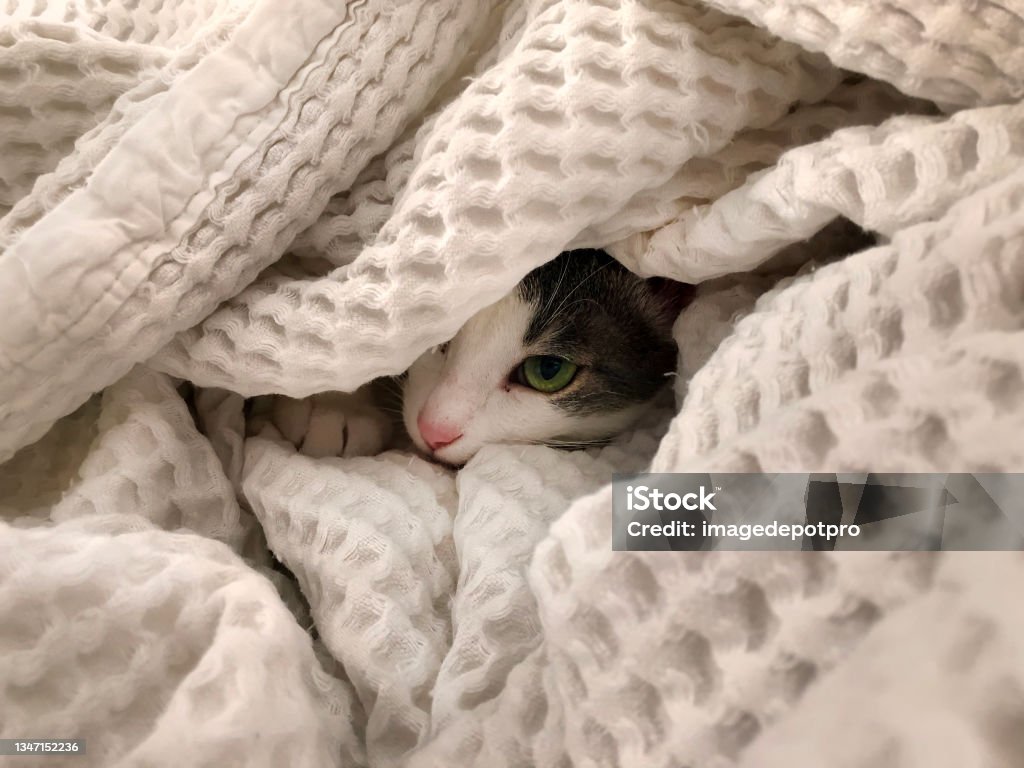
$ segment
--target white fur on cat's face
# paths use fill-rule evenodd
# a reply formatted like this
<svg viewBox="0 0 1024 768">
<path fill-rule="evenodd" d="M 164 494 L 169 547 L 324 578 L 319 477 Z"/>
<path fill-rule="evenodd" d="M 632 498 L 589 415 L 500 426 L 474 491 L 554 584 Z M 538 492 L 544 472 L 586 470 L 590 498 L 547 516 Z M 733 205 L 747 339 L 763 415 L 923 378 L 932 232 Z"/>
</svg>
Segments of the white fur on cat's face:
<svg viewBox="0 0 1024 768">
<path fill-rule="evenodd" d="M 559 408 L 551 402 L 551 396 L 517 383 L 509 378 L 528 356 L 546 354 L 548 349 L 524 347 L 523 341 L 532 313 L 532 307 L 515 292 L 471 318 L 448 345 L 444 353 L 435 348 L 422 355 L 410 369 L 404 390 L 403 417 L 406 428 L 419 449 L 448 464 L 462 465 L 486 444 L 501 443 L 531 444 L 582 441 L 605 437 L 623 429 L 635 419 L 640 406 L 600 414 L 576 415 Z M 432 451 L 421 434 L 418 424 L 421 412 L 426 420 L 462 434 L 456 441 Z"/>
</svg>

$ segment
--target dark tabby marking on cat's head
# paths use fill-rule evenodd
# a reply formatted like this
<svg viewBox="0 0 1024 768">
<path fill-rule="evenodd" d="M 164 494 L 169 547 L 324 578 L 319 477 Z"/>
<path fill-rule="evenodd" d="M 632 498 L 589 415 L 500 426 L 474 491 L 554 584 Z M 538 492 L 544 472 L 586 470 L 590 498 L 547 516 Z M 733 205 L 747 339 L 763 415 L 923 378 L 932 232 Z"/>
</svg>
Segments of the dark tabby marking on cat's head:
<svg viewBox="0 0 1024 768">
<path fill-rule="evenodd" d="M 666 292 L 654 282 L 638 278 L 603 251 L 590 249 L 566 252 L 553 261 L 531 272 L 519 285 L 519 295 L 535 308 L 523 341 L 528 346 L 538 345 L 551 355 L 565 357 L 580 366 L 574 384 L 549 396 L 554 405 L 580 415 L 614 410 L 652 398 L 663 387 L 666 375 L 675 370 L 677 350 L 670 330 L 679 310 L 681 293 Z"/>
<path fill-rule="evenodd" d="M 601 442 L 625 429 L 664 385 L 667 377 L 676 367 L 676 348 L 670 328 L 690 293 L 689 287 L 669 281 L 640 279 L 602 251 L 589 249 L 566 252 L 526 276 L 514 293 L 470 319 L 451 342 L 422 356 L 411 368 L 405 387 L 403 411 L 405 425 L 418 448 L 449 464 L 462 464 L 488 443 L 537 443 L 561 446 Z"/>
</svg>

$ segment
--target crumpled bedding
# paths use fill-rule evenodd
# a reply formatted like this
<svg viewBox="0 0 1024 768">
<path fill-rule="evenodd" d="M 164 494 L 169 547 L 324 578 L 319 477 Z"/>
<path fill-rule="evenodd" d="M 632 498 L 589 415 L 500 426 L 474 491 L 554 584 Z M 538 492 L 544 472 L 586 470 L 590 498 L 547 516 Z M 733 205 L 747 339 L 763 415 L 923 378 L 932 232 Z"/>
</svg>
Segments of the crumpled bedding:
<svg viewBox="0 0 1024 768">
<path fill-rule="evenodd" d="M 1024 454 L 1024 8 L 1015 2 L 728 0 L 363 0 L 346 3 L 203 0 L 112 2 L 1 0 L 0 14 L 0 559 L 0 737 L 85 738 L 87 752 L 67 765 L 522 766 L 953 766 L 1017 764 L 1024 711 L 1024 616 L 1012 591 L 1024 572 L 1020 553 L 612 553 L 609 476 L 626 471 L 1022 471 Z M 347 391 L 400 371 L 561 249 L 604 246 L 632 270 L 700 284 L 674 329 L 681 353 L 674 398 L 609 446 L 568 453 L 539 446 L 488 446 L 457 473 L 399 449 L 368 456 L 310 458 L 278 431 L 247 426 L 244 396 Z M 860 227 L 879 235 L 873 248 L 849 233 Z"/>
</svg>

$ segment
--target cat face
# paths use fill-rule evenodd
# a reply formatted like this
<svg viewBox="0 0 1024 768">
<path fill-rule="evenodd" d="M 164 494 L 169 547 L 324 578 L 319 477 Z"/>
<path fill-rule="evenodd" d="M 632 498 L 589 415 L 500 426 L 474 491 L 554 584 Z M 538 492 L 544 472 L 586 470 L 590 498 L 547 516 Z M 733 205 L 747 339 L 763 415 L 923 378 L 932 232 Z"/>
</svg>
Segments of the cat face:
<svg viewBox="0 0 1024 768">
<path fill-rule="evenodd" d="M 403 420 L 418 449 L 447 464 L 462 465 L 487 443 L 509 443 L 572 446 L 602 441 L 625 429 L 660 390 L 677 362 L 670 327 L 681 305 L 679 290 L 663 291 L 656 283 L 639 279 L 600 250 L 569 251 L 526 276 L 514 293 L 472 317 L 450 342 L 422 355 L 409 370 L 403 398 Z"/>
</svg>

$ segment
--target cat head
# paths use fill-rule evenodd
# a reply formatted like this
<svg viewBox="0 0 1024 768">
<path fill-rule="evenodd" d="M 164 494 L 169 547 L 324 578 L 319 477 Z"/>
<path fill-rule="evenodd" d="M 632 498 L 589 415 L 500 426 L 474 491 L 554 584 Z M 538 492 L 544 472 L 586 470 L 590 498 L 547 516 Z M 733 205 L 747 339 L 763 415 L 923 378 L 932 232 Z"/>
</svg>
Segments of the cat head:
<svg viewBox="0 0 1024 768">
<path fill-rule="evenodd" d="M 640 279 L 601 250 L 569 251 L 527 275 L 513 293 L 472 317 L 451 341 L 424 354 L 412 365 L 404 388 L 403 415 L 405 426 L 418 449 L 450 465 L 462 465 L 484 445 L 494 443 L 541 444 L 572 447 L 604 441 L 629 426 L 666 383 L 667 376 L 675 370 L 677 350 L 670 329 L 689 293 L 689 287 L 669 281 Z"/>
</svg>

